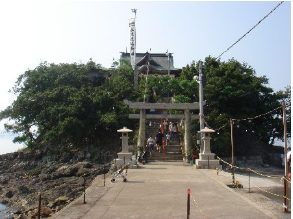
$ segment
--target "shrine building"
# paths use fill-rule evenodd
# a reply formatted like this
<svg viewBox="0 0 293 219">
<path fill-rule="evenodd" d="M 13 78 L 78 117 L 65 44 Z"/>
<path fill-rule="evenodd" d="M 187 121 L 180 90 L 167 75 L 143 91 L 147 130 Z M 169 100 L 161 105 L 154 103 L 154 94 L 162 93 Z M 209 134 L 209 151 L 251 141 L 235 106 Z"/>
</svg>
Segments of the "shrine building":
<svg viewBox="0 0 293 219">
<path fill-rule="evenodd" d="M 147 73 L 147 69 L 149 69 L 149 73 L 147 74 L 154 75 L 169 75 L 170 77 L 174 77 L 176 78 L 180 76 L 180 71 L 181 73 L 182 69 L 176 68 L 174 66 L 174 62 L 172 53 L 151 53 L 148 52 L 144 53 L 136 53 L 136 56 L 135 61 L 137 70 L 139 75 L 146 75 Z M 125 52 L 121 52 L 120 58 L 123 59 L 130 61 L 130 53 Z M 149 67 L 148 65 L 149 62 Z"/>
</svg>

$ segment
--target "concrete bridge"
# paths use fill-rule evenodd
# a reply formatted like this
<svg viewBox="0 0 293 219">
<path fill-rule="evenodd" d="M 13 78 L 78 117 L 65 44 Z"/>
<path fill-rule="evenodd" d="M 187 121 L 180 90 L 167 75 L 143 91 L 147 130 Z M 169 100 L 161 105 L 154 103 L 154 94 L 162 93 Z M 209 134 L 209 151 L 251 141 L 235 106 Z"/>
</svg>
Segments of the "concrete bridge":
<svg viewBox="0 0 293 219">
<path fill-rule="evenodd" d="M 183 218 L 187 218 L 187 190 L 191 189 L 190 218 L 203 218 L 244 219 L 291 218 L 291 213 L 283 213 L 281 203 L 267 206 L 270 201 L 266 196 L 257 194 L 256 187 L 251 194 L 252 199 L 249 198 L 247 190 L 242 190 L 247 196 L 241 195 L 238 189 L 231 189 L 225 185 L 231 181 L 231 174 L 222 171 L 217 175 L 216 170 L 196 169 L 191 165 L 181 162 L 152 162 L 145 165 L 141 165 L 138 169 L 128 169 L 127 182 L 123 182 L 118 177 L 114 183 L 110 182 L 111 177 L 109 175 L 103 188 L 103 176 L 98 176 L 92 184 L 86 191 L 86 204 L 83 204 L 83 197 L 81 197 L 58 213 L 51 218 L 57 219 L 75 219 L 79 218 L 86 219 L 125 219 L 134 218 L 145 219 L 149 218 L 153 219 L 157 218 L 162 219 Z M 267 179 L 265 186 L 283 187 L 278 179 Z M 257 177 L 252 179 L 255 182 L 260 179 Z M 258 200 L 258 202 L 251 201 Z"/>
</svg>

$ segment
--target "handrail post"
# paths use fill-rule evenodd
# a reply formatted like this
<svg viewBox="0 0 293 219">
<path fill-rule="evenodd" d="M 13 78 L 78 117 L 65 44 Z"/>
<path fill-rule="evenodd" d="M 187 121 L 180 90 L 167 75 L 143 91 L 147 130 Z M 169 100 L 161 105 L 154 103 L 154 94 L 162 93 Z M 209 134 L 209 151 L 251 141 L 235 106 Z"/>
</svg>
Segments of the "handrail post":
<svg viewBox="0 0 293 219">
<path fill-rule="evenodd" d="M 288 213 L 287 200 L 287 184 L 286 177 L 285 175 L 283 182 L 284 180 L 284 212 L 287 213 Z"/>
<path fill-rule="evenodd" d="M 190 217 L 190 192 L 191 194 L 190 189 L 188 189 L 187 192 L 188 193 L 187 196 L 187 219 L 191 218 Z"/>
<path fill-rule="evenodd" d="M 41 193 L 38 193 L 39 197 L 38 211 L 38 219 L 42 218 L 41 217 Z"/>
<path fill-rule="evenodd" d="M 250 192 L 250 179 L 251 181 L 250 174 L 250 168 L 248 168 L 249 174 L 249 194 Z"/>
<path fill-rule="evenodd" d="M 84 188 L 84 197 L 83 204 L 86 204 L 85 198 L 86 192 L 86 181 L 85 176 L 83 176 L 84 180 L 83 186 Z"/>
<path fill-rule="evenodd" d="M 104 188 L 105 186 L 105 177 L 106 179 L 105 174 L 106 174 L 105 171 L 105 164 L 104 167 Z"/>
</svg>

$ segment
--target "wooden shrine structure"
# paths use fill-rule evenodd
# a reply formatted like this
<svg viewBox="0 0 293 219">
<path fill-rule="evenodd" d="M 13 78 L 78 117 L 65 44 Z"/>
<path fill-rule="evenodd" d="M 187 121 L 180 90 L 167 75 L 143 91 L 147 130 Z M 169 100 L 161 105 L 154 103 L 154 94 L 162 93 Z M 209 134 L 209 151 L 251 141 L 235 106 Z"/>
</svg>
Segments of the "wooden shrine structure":
<svg viewBox="0 0 293 219">
<path fill-rule="evenodd" d="M 162 119 L 166 118 L 171 119 L 184 119 L 184 154 L 183 158 L 186 162 L 189 160 L 188 153 L 190 150 L 191 140 L 190 131 L 191 127 L 191 123 L 190 123 L 192 119 L 199 119 L 199 115 L 191 114 L 191 110 L 199 110 L 199 102 L 189 103 L 153 103 L 137 102 L 133 102 L 125 100 L 124 103 L 132 109 L 136 109 L 141 112 L 138 114 L 130 114 L 129 117 L 131 119 L 139 119 L 139 133 L 137 145 L 139 149 L 144 147 L 145 139 L 146 123 L 146 119 Z M 162 114 L 146 114 L 146 110 L 150 110 L 151 109 L 158 110 L 162 110 Z M 185 114 L 168 114 L 168 110 L 183 110 Z"/>
</svg>

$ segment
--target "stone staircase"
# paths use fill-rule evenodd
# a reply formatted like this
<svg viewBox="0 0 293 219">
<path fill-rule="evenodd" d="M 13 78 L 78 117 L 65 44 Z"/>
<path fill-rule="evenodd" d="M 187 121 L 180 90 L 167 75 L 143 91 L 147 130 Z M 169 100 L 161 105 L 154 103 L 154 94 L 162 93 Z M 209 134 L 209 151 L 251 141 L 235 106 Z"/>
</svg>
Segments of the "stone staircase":
<svg viewBox="0 0 293 219">
<path fill-rule="evenodd" d="M 182 162 L 183 160 L 182 152 L 181 147 L 179 143 L 179 141 L 172 141 L 171 140 L 170 145 L 164 147 L 164 150 L 162 147 L 161 153 L 158 152 L 155 146 L 155 150 L 153 152 L 151 157 L 149 156 L 147 156 L 147 162 L 167 161 L 170 162 Z"/>
<path fill-rule="evenodd" d="M 152 154 L 152 157 L 149 156 L 149 153 L 147 157 L 147 162 L 159 162 L 163 161 L 174 162 L 182 162 L 183 160 L 182 151 L 180 143 L 178 139 L 175 139 L 171 140 L 169 145 L 161 148 L 161 154 L 157 151 L 156 147 Z M 157 134 L 160 127 L 160 122 L 161 121 L 157 120 L 155 121 L 151 121 L 153 125 L 149 126 L 149 121 L 146 128 L 146 138 L 147 140 L 150 135 L 152 135 L 154 139 L 156 135 Z M 165 141 L 165 137 L 164 140 L 164 144 L 166 144 Z"/>
</svg>

